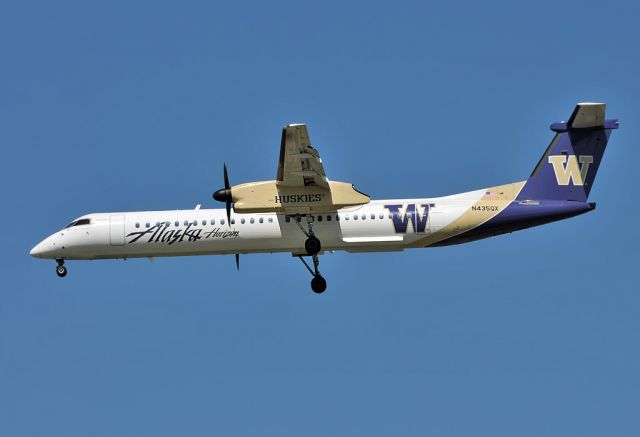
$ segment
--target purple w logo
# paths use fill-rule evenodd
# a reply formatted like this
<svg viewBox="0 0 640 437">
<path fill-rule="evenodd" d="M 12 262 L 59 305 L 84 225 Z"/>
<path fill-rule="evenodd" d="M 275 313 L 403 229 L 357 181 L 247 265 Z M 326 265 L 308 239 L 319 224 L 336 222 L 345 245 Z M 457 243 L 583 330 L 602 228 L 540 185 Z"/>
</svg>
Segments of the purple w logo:
<svg viewBox="0 0 640 437">
<path fill-rule="evenodd" d="M 420 207 L 424 208 L 424 212 L 421 215 L 417 210 L 417 204 L 410 204 L 406 206 L 403 216 L 400 212 L 400 208 L 404 205 L 383 205 L 392 213 L 392 219 L 396 234 L 397 233 L 406 233 L 407 231 L 409 219 L 411 222 L 414 232 L 419 233 L 424 233 L 429 213 L 430 204 L 421 204 Z"/>
</svg>

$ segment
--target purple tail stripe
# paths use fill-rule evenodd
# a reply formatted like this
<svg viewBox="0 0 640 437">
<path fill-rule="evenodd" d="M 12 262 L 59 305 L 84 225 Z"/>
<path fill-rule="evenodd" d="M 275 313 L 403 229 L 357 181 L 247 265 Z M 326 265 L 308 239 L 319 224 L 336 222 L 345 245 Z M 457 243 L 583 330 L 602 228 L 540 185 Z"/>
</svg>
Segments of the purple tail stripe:
<svg viewBox="0 0 640 437">
<path fill-rule="evenodd" d="M 540 201 L 536 203 L 524 203 L 515 201 L 497 215 L 480 226 L 436 244 L 433 246 L 442 246 L 463 243 L 532 227 L 575 216 L 591 211 L 595 208 L 595 203 L 568 201 Z"/>
</svg>

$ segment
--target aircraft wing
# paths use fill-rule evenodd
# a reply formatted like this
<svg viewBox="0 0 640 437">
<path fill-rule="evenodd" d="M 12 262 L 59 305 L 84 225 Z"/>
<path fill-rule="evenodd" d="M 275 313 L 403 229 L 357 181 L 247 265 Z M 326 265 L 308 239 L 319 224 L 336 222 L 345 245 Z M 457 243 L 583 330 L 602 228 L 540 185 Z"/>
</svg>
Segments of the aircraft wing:
<svg viewBox="0 0 640 437">
<path fill-rule="evenodd" d="M 278 185 L 295 187 L 318 186 L 329 189 L 329 185 L 321 159 L 317 150 L 312 147 L 305 124 L 291 124 L 284 127 L 282 133 L 281 146 L 276 180 Z"/>
</svg>

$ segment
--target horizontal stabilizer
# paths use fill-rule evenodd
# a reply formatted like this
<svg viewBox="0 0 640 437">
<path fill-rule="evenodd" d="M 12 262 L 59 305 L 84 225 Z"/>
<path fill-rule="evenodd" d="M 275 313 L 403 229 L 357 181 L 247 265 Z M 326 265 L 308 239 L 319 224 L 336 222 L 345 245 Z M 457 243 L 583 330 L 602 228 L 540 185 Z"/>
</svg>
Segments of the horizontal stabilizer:
<svg viewBox="0 0 640 437">
<path fill-rule="evenodd" d="M 571 116 L 567 124 L 569 128 L 573 129 L 594 128 L 603 128 L 605 123 L 605 112 L 606 104 L 602 103 L 578 103 Z"/>
</svg>

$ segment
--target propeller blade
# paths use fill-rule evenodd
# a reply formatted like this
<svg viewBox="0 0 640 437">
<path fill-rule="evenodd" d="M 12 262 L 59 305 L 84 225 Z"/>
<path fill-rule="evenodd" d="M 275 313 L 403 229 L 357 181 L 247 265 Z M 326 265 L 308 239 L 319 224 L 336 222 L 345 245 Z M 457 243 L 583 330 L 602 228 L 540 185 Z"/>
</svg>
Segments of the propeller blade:
<svg viewBox="0 0 640 437">
<path fill-rule="evenodd" d="M 231 216 L 230 218 L 231 210 L 231 205 L 233 198 L 231 191 L 226 163 L 225 162 L 223 166 L 224 182 L 224 188 L 222 188 L 213 193 L 212 197 L 216 200 L 221 202 L 225 202 L 227 219 L 228 225 L 231 226 Z"/>
<path fill-rule="evenodd" d="M 239 264 L 240 260 L 239 255 L 237 252 L 235 255 L 236 266 L 238 271 L 239 271 Z"/>
<path fill-rule="evenodd" d="M 228 190 L 230 187 L 228 176 L 227 167 L 225 162 L 223 167 L 224 173 L 224 188 Z"/>
<path fill-rule="evenodd" d="M 227 167 L 225 162 L 223 165 L 224 181 L 224 185 L 226 192 L 227 190 L 226 205 L 226 209 L 228 226 L 230 227 L 231 225 L 230 221 L 231 197 L 230 185 L 228 175 Z M 238 259 L 236 255 L 236 259 L 238 266 Z"/>
</svg>

